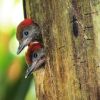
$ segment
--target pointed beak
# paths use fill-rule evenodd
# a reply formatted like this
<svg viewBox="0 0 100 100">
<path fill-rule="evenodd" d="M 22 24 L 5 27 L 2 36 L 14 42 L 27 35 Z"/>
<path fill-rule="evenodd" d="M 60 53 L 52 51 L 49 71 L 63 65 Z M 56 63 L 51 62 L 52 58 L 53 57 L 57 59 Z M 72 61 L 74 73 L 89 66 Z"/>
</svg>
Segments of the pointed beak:
<svg viewBox="0 0 100 100">
<path fill-rule="evenodd" d="M 20 43 L 17 51 L 17 55 L 24 49 L 25 45 L 21 44 Z"/>
<path fill-rule="evenodd" d="M 24 40 L 20 43 L 17 51 L 17 55 L 29 44 L 32 40 L 31 36 L 30 38 L 28 38 Z"/>
<path fill-rule="evenodd" d="M 46 59 L 45 58 L 45 57 L 42 58 L 33 62 L 31 66 L 29 67 L 28 68 L 26 72 L 25 77 L 26 78 L 34 71 L 39 68 L 42 64 L 44 64 Z"/>
</svg>

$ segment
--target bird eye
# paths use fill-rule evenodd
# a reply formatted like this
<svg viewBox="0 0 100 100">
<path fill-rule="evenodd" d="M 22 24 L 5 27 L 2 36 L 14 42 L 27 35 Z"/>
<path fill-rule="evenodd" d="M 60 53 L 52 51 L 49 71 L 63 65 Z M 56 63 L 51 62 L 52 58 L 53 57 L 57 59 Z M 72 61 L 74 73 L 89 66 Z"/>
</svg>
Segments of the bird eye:
<svg viewBox="0 0 100 100">
<path fill-rule="evenodd" d="M 37 58 L 38 55 L 36 54 L 38 53 L 34 53 L 33 56 L 35 58 Z"/>
<path fill-rule="evenodd" d="M 24 35 L 26 36 L 30 33 L 28 31 L 24 31 L 23 34 Z"/>
</svg>

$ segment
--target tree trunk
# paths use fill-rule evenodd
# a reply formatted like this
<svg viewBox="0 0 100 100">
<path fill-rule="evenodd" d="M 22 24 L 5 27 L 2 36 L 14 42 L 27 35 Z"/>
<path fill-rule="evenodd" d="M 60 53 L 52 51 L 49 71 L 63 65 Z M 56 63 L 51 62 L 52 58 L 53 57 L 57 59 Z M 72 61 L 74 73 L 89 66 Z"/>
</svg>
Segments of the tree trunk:
<svg viewBox="0 0 100 100">
<path fill-rule="evenodd" d="M 46 48 L 47 60 L 45 67 L 46 68 L 42 68 L 34 73 L 35 80 L 36 84 L 36 92 L 38 100 L 99 100 L 100 96 L 98 86 L 99 88 L 96 71 L 95 51 L 96 53 L 95 35 L 94 31 L 93 26 L 92 16 L 90 12 L 92 12 L 91 7 L 91 0 L 40 0 L 25 0 L 25 5 L 24 5 L 26 9 L 26 17 L 31 18 L 39 24 L 41 28 L 43 36 L 44 44 Z M 73 32 L 72 28 L 75 23 L 78 23 L 78 34 L 77 38 L 74 34 L 76 32 Z M 77 19 L 73 25 L 72 19 L 74 14 L 75 15 Z"/>
</svg>

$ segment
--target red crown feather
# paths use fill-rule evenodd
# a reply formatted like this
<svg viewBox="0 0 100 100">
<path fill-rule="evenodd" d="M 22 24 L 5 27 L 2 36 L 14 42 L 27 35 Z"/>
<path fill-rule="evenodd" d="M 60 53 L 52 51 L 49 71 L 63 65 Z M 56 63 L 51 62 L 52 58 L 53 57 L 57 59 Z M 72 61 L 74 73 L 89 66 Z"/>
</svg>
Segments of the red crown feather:
<svg viewBox="0 0 100 100">
<path fill-rule="evenodd" d="M 25 19 L 18 25 L 20 26 L 21 25 L 25 27 L 31 25 L 32 25 L 33 21 L 32 19 Z"/>
</svg>

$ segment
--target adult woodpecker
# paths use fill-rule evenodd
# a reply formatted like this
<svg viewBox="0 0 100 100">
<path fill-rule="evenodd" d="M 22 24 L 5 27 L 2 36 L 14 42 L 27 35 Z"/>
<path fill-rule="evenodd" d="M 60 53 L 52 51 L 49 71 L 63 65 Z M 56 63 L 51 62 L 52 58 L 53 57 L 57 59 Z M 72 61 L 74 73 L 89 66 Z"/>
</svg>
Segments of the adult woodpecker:
<svg viewBox="0 0 100 100">
<path fill-rule="evenodd" d="M 26 56 L 25 56 L 28 67 L 27 71 L 26 72 L 25 78 L 27 78 L 31 73 L 37 69 L 42 65 L 44 64 L 46 59 L 45 56 L 45 51 L 43 45 L 42 45 L 38 42 L 31 42 L 28 47 L 28 49 L 26 53 Z"/>
<path fill-rule="evenodd" d="M 42 43 L 42 36 L 39 25 L 36 23 L 31 19 L 25 19 L 18 25 L 17 30 L 17 34 L 16 35 L 18 42 L 19 40 L 19 46 L 17 52 L 18 55 L 24 48 L 25 47 L 31 43 L 32 42 L 36 41 L 36 40 Z"/>
</svg>

